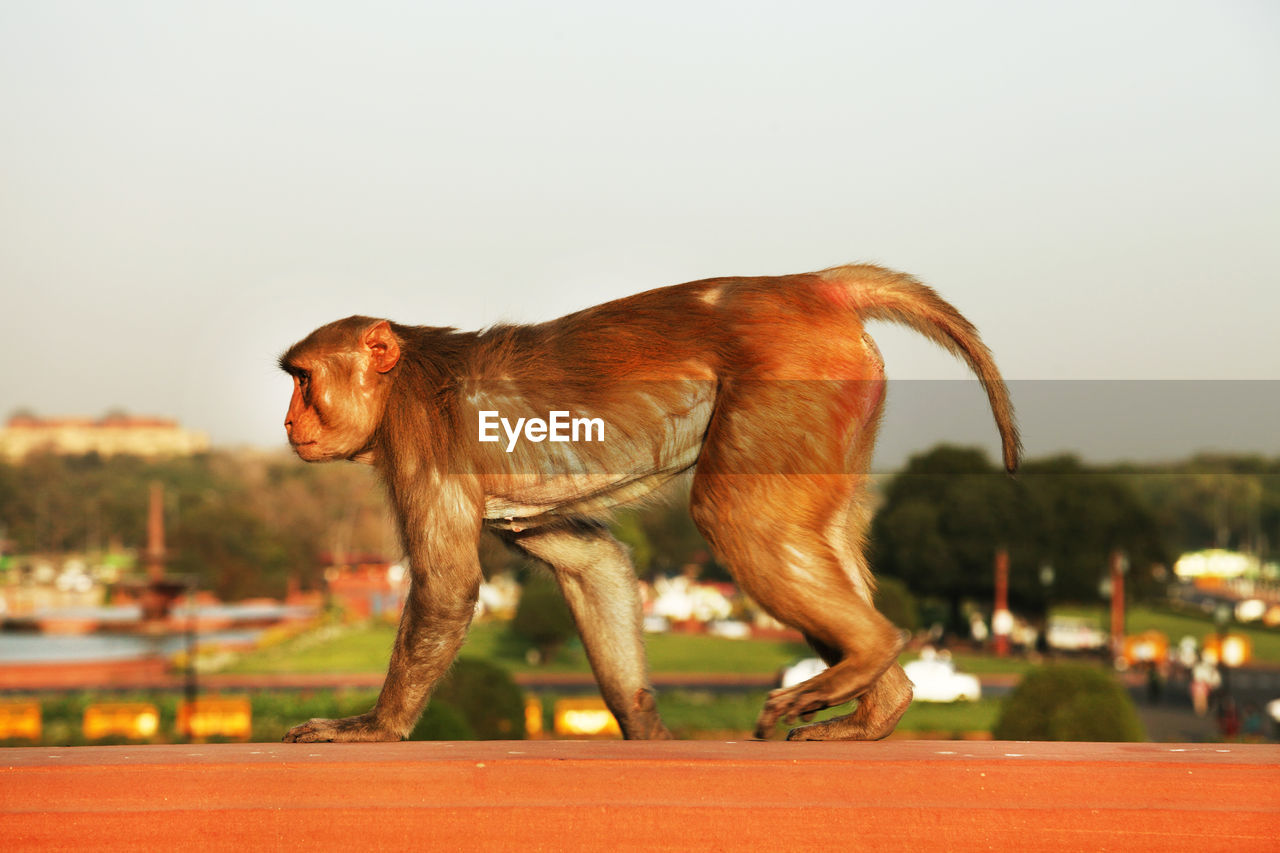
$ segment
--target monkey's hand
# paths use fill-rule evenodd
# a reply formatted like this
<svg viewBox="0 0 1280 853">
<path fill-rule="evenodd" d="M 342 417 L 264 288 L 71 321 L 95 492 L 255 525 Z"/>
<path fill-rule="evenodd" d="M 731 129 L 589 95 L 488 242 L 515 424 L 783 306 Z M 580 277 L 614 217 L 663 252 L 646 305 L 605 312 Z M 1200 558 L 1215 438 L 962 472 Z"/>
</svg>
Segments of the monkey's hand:
<svg viewBox="0 0 1280 853">
<path fill-rule="evenodd" d="M 283 741 L 292 743 L 401 741 L 401 735 L 385 728 L 376 721 L 372 713 L 366 714 L 340 719 L 314 719 L 293 728 L 284 736 Z"/>
</svg>

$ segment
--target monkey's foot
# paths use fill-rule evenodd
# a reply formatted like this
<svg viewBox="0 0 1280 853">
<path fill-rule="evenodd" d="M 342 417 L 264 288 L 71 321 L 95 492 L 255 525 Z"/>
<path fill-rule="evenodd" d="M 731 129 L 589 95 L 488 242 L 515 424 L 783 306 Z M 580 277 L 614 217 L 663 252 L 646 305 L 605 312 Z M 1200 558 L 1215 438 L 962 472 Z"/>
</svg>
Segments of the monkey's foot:
<svg viewBox="0 0 1280 853">
<path fill-rule="evenodd" d="M 892 732 L 912 701 L 913 695 L 912 685 L 900 666 L 894 665 L 859 700 L 857 708 L 849 714 L 790 730 L 787 740 L 878 740 L 888 736 Z"/>
<path fill-rule="evenodd" d="M 815 713 L 838 703 L 822 692 L 820 684 L 817 688 L 808 681 L 794 687 L 775 690 L 770 693 L 763 709 L 757 720 L 754 735 L 757 739 L 767 739 L 778 720 L 790 724 L 802 717 L 808 717 Z"/>
<path fill-rule="evenodd" d="M 896 663 L 898 654 L 905 642 L 899 635 L 885 646 L 877 658 L 864 662 L 858 662 L 848 657 L 800 684 L 771 691 L 756 724 L 755 738 L 767 739 L 778 720 L 790 724 L 801 718 L 808 720 L 818 711 L 837 706 L 853 699 L 871 695 L 891 669 L 902 670 Z M 907 686 L 908 703 L 910 695 L 910 683 L 902 673 L 901 679 Z M 891 684 L 899 685 L 895 677 Z"/>
<path fill-rule="evenodd" d="M 284 736 L 283 741 L 295 743 L 334 742 L 362 742 L 395 741 L 401 740 L 401 735 L 381 727 L 374 719 L 372 713 L 340 719 L 314 719 L 293 728 Z"/>
<path fill-rule="evenodd" d="M 668 740 L 674 737 L 660 719 L 655 718 L 650 721 L 646 721 L 641 728 L 628 727 L 623 733 L 624 739 L 649 740 Z"/>
<path fill-rule="evenodd" d="M 627 739 L 672 739 L 672 735 L 661 720 L 653 692 L 651 688 L 642 688 L 633 695 L 633 701 L 628 713 L 616 715 L 623 730 L 623 736 Z"/>
</svg>

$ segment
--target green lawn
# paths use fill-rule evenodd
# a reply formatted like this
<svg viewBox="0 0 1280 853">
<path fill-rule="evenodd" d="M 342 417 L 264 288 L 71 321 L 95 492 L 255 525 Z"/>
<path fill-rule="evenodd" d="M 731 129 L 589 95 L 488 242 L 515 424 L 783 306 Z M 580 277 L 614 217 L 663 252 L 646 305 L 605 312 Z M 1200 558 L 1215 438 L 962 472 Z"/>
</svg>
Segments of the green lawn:
<svg viewBox="0 0 1280 853">
<path fill-rule="evenodd" d="M 704 672 L 773 673 L 799 659 L 813 655 L 806 644 L 765 640 L 738 640 L 702 635 L 685 635 L 669 633 L 647 635 L 646 646 L 652 672 L 671 673 Z"/>
<path fill-rule="evenodd" d="M 377 622 L 371 624 L 322 629 L 246 655 L 226 670 L 235 673 L 345 673 L 385 671 L 396 626 Z M 645 636 L 652 673 L 732 672 L 757 675 L 776 673 L 780 668 L 811 654 L 803 643 L 766 640 L 733 640 L 711 636 L 670 633 Z M 511 637 L 504 623 L 488 621 L 474 624 L 461 654 L 497 661 L 512 672 L 589 672 L 589 667 L 580 643 L 573 639 L 545 666 L 535 666 L 525 659 L 526 647 Z M 1186 634 L 1201 639 L 1215 629 L 1212 621 L 1193 613 L 1178 613 L 1141 606 L 1128 610 L 1127 629 L 1132 633 L 1153 629 L 1162 631 L 1174 642 Z M 1031 664 L 1017 657 L 1000 659 L 988 656 L 959 654 L 955 659 L 959 670 L 976 674 L 999 673 L 1023 673 Z M 1280 664 L 1280 631 L 1261 628 L 1233 627 L 1251 638 L 1255 663 Z M 1060 614 L 1089 618 L 1103 626 L 1107 615 L 1104 608 L 1057 609 Z"/>
<path fill-rule="evenodd" d="M 335 630 L 334 636 L 322 639 L 308 634 L 275 646 L 245 655 L 224 671 L 241 674 L 289 672 L 296 673 L 344 673 L 385 671 L 395 631 L 394 625 L 372 623 L 362 626 L 346 626 Z M 703 635 L 659 634 L 646 636 L 651 671 L 665 673 L 723 672 L 773 674 L 784 666 L 810 654 L 805 644 L 762 640 L 735 640 Z M 544 666 L 534 666 L 525 659 L 525 646 L 511 639 L 503 622 L 477 622 L 471 629 L 461 655 L 497 661 L 512 672 L 590 672 L 581 644 L 575 640 L 566 645 L 555 658 Z"/>
<path fill-rule="evenodd" d="M 324 628 L 242 656 L 223 671 L 238 674 L 281 673 L 357 673 L 385 671 L 395 633 L 395 626 L 377 622 L 362 625 Z"/>
<path fill-rule="evenodd" d="M 245 655 L 224 671 L 242 674 L 289 672 L 294 673 L 357 673 L 385 671 L 396 627 L 381 623 L 336 628 L 332 637 L 304 635 L 279 645 Z M 804 643 L 768 640 L 735 640 L 706 635 L 672 633 L 646 635 L 645 640 L 651 672 L 668 674 L 711 673 L 776 674 L 781 668 L 813 654 Z M 581 644 L 574 639 L 554 659 L 542 667 L 527 662 L 524 646 L 510 637 L 503 622 L 478 622 L 472 626 L 461 655 L 497 661 L 511 672 L 590 672 Z M 1031 664 L 1014 657 L 1000 659 L 986 656 L 961 654 L 955 658 L 960 671 L 975 673 L 1023 673 Z M 904 662 L 915 655 L 904 655 Z"/>
</svg>

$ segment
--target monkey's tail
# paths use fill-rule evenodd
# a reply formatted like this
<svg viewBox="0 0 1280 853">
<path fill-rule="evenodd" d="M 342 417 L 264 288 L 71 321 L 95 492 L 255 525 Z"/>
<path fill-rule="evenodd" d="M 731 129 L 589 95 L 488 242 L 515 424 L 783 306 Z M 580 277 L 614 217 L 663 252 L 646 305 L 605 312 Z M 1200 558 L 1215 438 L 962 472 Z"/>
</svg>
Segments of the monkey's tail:
<svg viewBox="0 0 1280 853">
<path fill-rule="evenodd" d="M 984 387 L 1002 440 L 1004 466 L 1011 474 L 1018 466 L 1022 447 L 1007 387 L 995 364 L 992 354 L 981 340 L 976 328 L 932 289 L 909 275 L 870 265 L 850 265 L 831 268 L 817 273 L 818 277 L 844 285 L 854 311 L 862 318 L 890 321 L 910 327 L 966 362 Z"/>
</svg>

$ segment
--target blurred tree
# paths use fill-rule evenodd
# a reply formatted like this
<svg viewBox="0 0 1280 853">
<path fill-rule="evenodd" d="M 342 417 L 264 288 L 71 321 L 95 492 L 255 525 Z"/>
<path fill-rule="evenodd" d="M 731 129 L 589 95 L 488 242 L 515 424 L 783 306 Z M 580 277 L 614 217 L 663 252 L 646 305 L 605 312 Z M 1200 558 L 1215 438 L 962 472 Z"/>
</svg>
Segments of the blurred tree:
<svg viewBox="0 0 1280 853">
<path fill-rule="evenodd" d="M 18 553 L 84 551 L 117 543 L 128 550 L 145 548 L 150 484 L 156 480 L 164 485 L 166 536 L 171 571 L 197 573 L 203 587 L 234 595 L 281 595 L 289 574 L 318 585 L 322 553 L 340 549 L 349 554 L 397 556 L 398 547 L 386 521 L 385 501 L 373 473 L 362 466 L 308 466 L 285 454 L 227 452 L 164 460 L 149 460 L 128 456 L 109 457 L 36 454 L 17 464 L 0 464 L 0 520 Z"/>
<path fill-rule="evenodd" d="M 906 468 L 887 485 L 884 501 L 873 522 L 871 537 L 871 565 L 877 573 L 902 579 L 908 587 L 949 601 L 952 623 L 960 623 L 960 604 L 964 598 L 991 595 L 993 554 L 998 547 L 1006 545 L 1017 526 L 1015 496 L 1007 477 L 995 468 L 980 451 L 944 446 L 911 458 Z"/>
<path fill-rule="evenodd" d="M 215 494 L 185 512 L 183 525 L 172 541 L 169 569 L 175 573 L 196 575 L 203 589 L 210 589 L 222 600 L 234 600 L 261 595 L 284 596 L 288 570 L 287 550 L 280 534 L 273 535 L 259 516 L 244 504 Z"/>
<path fill-rule="evenodd" d="M 913 632 L 919 627 L 919 612 L 915 598 L 901 580 L 893 577 L 879 577 L 877 581 L 877 587 L 874 598 L 874 606 L 896 626 L 906 631 Z"/>
<path fill-rule="evenodd" d="M 541 663 L 549 662 L 564 643 L 576 635 L 576 627 L 571 613 L 555 580 L 543 571 L 531 571 L 523 587 L 520 600 L 510 626 L 511 631 L 527 640 L 538 651 Z"/>
<path fill-rule="evenodd" d="M 1155 468 L 1119 466 L 1113 470 L 1130 478 L 1152 509 L 1162 534 L 1174 554 L 1214 547 L 1228 548 L 1256 553 L 1265 559 L 1275 559 L 1280 553 L 1280 459 L 1267 460 L 1262 457 L 1200 454 L 1187 461 Z"/>
<path fill-rule="evenodd" d="M 1014 479 L 992 465 L 980 451 L 943 446 L 916 457 L 889 484 L 872 528 L 872 566 L 880 573 L 904 579 L 910 589 L 950 601 L 952 627 L 958 629 L 960 604 L 965 599 L 990 600 L 994 590 L 993 564 L 996 551 L 1002 547 L 1009 549 L 1011 566 L 1009 585 L 1010 605 L 1025 612 L 1043 611 L 1049 597 L 1056 601 L 1094 602 L 1100 595 L 1098 586 L 1108 569 L 1108 557 L 1113 549 L 1124 549 L 1136 570 L 1167 561 L 1155 520 L 1128 483 L 1116 475 L 1086 468 L 1070 456 L 1027 461 Z M 1133 571 L 1131 592 L 1138 597 L 1151 593 L 1156 583 L 1150 571 Z M 1053 586 L 1047 590 L 1040 579 L 1040 566 L 1047 564 L 1054 568 Z"/>
<path fill-rule="evenodd" d="M 709 546 L 698 530 L 689 513 L 688 493 L 673 486 L 674 491 L 662 501 L 642 508 L 637 515 L 640 530 L 649 544 L 648 570 L 642 577 L 677 574 L 690 564 L 699 565 L 704 580 L 729 580 L 730 576 L 726 569 L 717 562 Z"/>
<path fill-rule="evenodd" d="M 989 599 L 994 550 L 1004 544 L 1012 553 L 1011 594 L 1016 607 L 1033 609 L 1045 600 L 1038 569 L 1046 562 L 1054 567 L 1053 600 L 1094 601 L 1111 548 L 1124 548 L 1130 555 L 1132 589 L 1141 596 L 1157 586 L 1148 569 L 1185 551 L 1222 544 L 1273 556 L 1280 550 L 1280 461 L 1244 456 L 1202 456 L 1167 466 L 1092 468 L 1069 456 L 1028 461 L 1015 479 L 1008 478 L 977 451 L 944 446 L 914 458 L 887 486 L 872 530 L 872 564 L 878 573 L 902 578 L 916 595 L 942 598 L 955 606 L 963 597 Z M 400 545 L 388 520 L 383 490 L 370 468 L 350 465 L 309 466 L 286 454 L 215 452 L 182 459 L 154 460 L 126 457 L 33 455 L 20 464 L 0 463 L 0 521 L 18 553 L 79 551 L 116 541 L 127 548 L 144 548 L 149 484 L 155 479 L 165 484 L 167 533 L 174 566 L 198 570 L 210 588 L 242 590 L 251 595 L 278 594 L 289 574 L 313 588 L 320 583 L 321 554 L 399 556 Z M 728 578 L 689 517 L 683 492 L 669 499 L 618 514 L 614 533 L 630 547 L 641 575 L 677 573 L 690 563 L 702 566 L 705 579 Z M 524 562 L 489 539 L 483 547 L 485 571 L 518 569 Z M 266 561 L 251 570 L 248 561 Z"/>
<path fill-rule="evenodd" d="M 634 568 L 640 577 L 648 577 L 653 560 L 653 547 L 642 522 L 643 517 L 640 510 L 630 509 L 619 514 L 610 526 L 614 536 L 628 548 Z"/>
<path fill-rule="evenodd" d="M 1150 568 L 1168 561 L 1155 519 L 1127 479 L 1101 470 L 1087 468 L 1071 455 L 1027 461 L 1018 474 L 1016 486 L 1023 499 L 1022 532 L 1012 540 L 1011 558 L 1025 569 L 1010 576 L 1011 595 L 1027 605 L 1041 599 L 1045 591 L 1038 578 L 1038 565 L 1047 564 L 1055 569 L 1051 595 L 1055 601 L 1091 602 L 1099 597 L 1099 583 L 1108 575 L 1110 554 L 1117 549 L 1125 552 L 1133 569 L 1127 584 L 1131 597 L 1145 598 L 1160 588 Z"/>
</svg>

